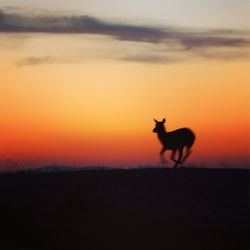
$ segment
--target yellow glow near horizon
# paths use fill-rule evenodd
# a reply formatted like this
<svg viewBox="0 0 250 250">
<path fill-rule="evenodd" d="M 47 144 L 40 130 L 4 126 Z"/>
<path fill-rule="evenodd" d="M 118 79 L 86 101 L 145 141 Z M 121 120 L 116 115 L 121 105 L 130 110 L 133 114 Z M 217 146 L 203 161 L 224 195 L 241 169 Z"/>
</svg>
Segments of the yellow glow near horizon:
<svg viewBox="0 0 250 250">
<path fill-rule="evenodd" d="M 32 66 L 16 67 L 9 64 L 27 55 L 32 55 L 32 46 L 25 44 L 26 48 L 9 53 L 5 52 L 1 58 L 0 111 L 1 120 L 0 127 L 1 135 L 0 158 L 4 159 L 12 157 L 19 159 L 57 159 L 63 162 L 77 162 L 81 164 L 112 164 L 157 163 L 160 145 L 152 131 L 154 124 L 152 118 L 160 119 L 166 117 L 168 131 L 184 126 L 191 127 L 197 135 L 197 140 L 194 151 L 193 160 L 210 159 L 214 156 L 218 158 L 247 158 L 249 147 L 249 62 L 237 61 L 229 62 L 212 60 L 208 61 L 197 60 L 168 64 L 146 64 L 107 59 L 98 60 L 93 58 L 82 63 L 72 63 L 56 62 Z M 59 44 L 57 54 L 65 55 L 64 46 Z M 38 49 L 39 41 L 33 51 Z M 42 44 L 46 46 L 43 40 Z"/>
</svg>

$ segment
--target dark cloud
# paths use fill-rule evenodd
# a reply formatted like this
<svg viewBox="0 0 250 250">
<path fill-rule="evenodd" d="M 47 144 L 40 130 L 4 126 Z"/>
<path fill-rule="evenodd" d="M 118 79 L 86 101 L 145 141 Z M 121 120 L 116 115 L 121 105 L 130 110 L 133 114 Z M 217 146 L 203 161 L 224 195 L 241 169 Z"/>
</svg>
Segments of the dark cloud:
<svg viewBox="0 0 250 250">
<path fill-rule="evenodd" d="M 42 57 L 27 57 L 17 62 L 17 66 L 21 67 L 31 65 L 29 66 L 34 65 L 45 64 L 53 61 L 54 59 L 52 57 L 48 56 L 44 56 Z"/>
<path fill-rule="evenodd" d="M 249 44 L 249 40 L 244 37 L 234 37 L 237 36 L 236 32 L 228 30 L 198 31 L 194 32 L 193 30 L 178 29 L 173 27 L 161 28 L 157 27 L 141 26 L 117 23 L 109 23 L 96 18 L 84 15 L 72 16 L 61 16 L 57 15 L 53 16 L 49 15 L 26 15 L 17 13 L 0 11 L 0 32 L 24 32 L 29 33 L 33 32 L 54 33 L 72 33 L 105 35 L 114 37 L 119 40 L 139 42 L 158 43 L 179 43 L 187 49 L 193 49 L 203 47 L 226 47 L 230 46 L 235 47 L 241 47 Z"/>
<path fill-rule="evenodd" d="M 67 15 L 37 14 L 26 14 L 16 11 L 8 11 L 0 10 L 0 33 L 15 34 L 43 33 L 60 34 L 83 34 L 104 35 L 109 36 L 118 41 L 124 41 L 133 42 L 132 47 L 136 43 L 140 48 L 142 44 L 150 44 L 152 48 L 132 54 L 125 51 L 122 56 L 114 56 L 116 59 L 149 63 L 170 63 L 182 60 L 186 60 L 188 55 L 210 59 L 234 59 L 238 57 L 245 57 L 250 54 L 246 50 L 250 45 L 249 32 L 245 31 L 227 30 L 207 30 L 187 29 L 172 27 L 158 27 L 107 22 L 87 15 L 79 15 L 71 16 Z M 48 56 L 42 57 L 28 57 L 18 62 L 18 66 L 35 65 L 52 62 L 54 59 Z"/>
<path fill-rule="evenodd" d="M 244 47 L 248 45 L 250 41 L 244 38 L 224 37 L 223 38 L 222 33 L 220 38 L 217 34 L 217 36 L 213 36 L 211 37 L 206 35 L 206 33 L 203 34 L 203 37 L 202 33 L 197 36 L 193 35 L 194 36 L 187 36 L 185 33 L 184 37 L 180 37 L 180 42 L 184 45 L 186 49 L 200 48 L 205 47 Z"/>
<path fill-rule="evenodd" d="M 22 32 L 61 33 L 74 33 L 107 35 L 112 36 L 120 40 L 134 41 L 143 42 L 151 42 L 153 43 L 158 42 L 166 36 L 165 32 L 161 31 L 160 29 L 148 27 L 128 25 L 124 24 L 115 24 L 104 22 L 98 19 L 88 16 L 84 15 L 80 16 L 50 16 L 46 15 L 42 16 L 23 15 L 15 13 L 7 13 L 0 10 L 0 32 Z"/>
<path fill-rule="evenodd" d="M 184 60 L 176 57 L 172 57 L 164 55 L 154 54 L 156 55 L 149 55 L 146 53 L 144 54 L 139 54 L 131 55 L 120 58 L 121 60 L 126 61 L 141 62 L 145 63 L 162 64 L 167 64 L 171 63 L 171 64 L 179 61 Z"/>
</svg>

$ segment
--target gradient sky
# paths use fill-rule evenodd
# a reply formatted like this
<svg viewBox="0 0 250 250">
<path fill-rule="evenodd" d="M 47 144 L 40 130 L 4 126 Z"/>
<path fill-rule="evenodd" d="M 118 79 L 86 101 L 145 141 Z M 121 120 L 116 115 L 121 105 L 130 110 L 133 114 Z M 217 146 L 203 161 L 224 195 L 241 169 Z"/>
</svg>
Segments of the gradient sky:
<svg viewBox="0 0 250 250">
<path fill-rule="evenodd" d="M 62 0 L 24 0 L 20 1 L 0 0 L 0 161 L 1 169 L 6 169 L 55 163 L 76 166 L 93 165 L 130 166 L 159 163 L 160 144 L 152 130 L 154 125 L 153 118 L 160 119 L 166 117 L 168 131 L 185 126 L 190 127 L 196 133 L 197 139 L 189 163 L 206 166 L 234 166 L 247 167 L 249 163 L 250 124 L 249 117 L 250 78 L 249 71 L 249 23 L 250 5 L 248 0 L 214 0 L 206 2 L 195 0 L 172 1 L 162 0 L 155 1 L 151 0 L 124 1 L 116 0 L 74 0 L 70 1 Z"/>
</svg>

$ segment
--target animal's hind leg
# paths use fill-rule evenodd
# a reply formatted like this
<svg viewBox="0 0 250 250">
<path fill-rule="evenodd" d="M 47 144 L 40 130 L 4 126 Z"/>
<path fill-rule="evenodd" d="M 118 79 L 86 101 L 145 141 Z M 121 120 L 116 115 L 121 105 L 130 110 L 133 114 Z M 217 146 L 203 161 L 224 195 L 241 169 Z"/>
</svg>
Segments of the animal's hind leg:
<svg viewBox="0 0 250 250">
<path fill-rule="evenodd" d="M 182 148 L 178 150 L 179 156 L 178 155 L 178 160 L 177 160 L 175 165 L 174 166 L 175 169 L 179 164 L 183 163 L 181 161 L 183 153 L 183 148 Z"/>
<path fill-rule="evenodd" d="M 187 147 L 186 152 L 186 154 L 183 158 L 181 162 L 181 164 L 185 162 L 185 161 L 189 156 L 192 152 L 191 149 L 192 148 Z"/>
</svg>

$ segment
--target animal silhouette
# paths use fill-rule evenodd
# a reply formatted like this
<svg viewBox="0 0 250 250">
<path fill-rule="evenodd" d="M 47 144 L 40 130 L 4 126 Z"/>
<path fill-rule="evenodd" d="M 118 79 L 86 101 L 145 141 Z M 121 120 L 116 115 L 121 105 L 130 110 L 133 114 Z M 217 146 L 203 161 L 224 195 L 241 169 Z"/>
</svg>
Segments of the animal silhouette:
<svg viewBox="0 0 250 250">
<path fill-rule="evenodd" d="M 172 152 L 170 159 L 175 162 L 174 168 L 175 168 L 180 164 L 184 163 L 184 162 L 188 157 L 191 153 L 191 148 L 194 143 L 195 139 L 195 136 L 193 132 L 188 128 L 181 128 L 173 131 L 167 132 L 165 127 L 164 124 L 166 122 L 165 117 L 162 121 L 158 121 L 154 118 L 155 124 L 156 122 L 155 127 L 153 130 L 154 133 L 157 133 L 157 135 L 160 141 L 163 146 L 161 151 L 160 152 L 161 162 L 162 164 L 166 163 L 164 156 L 164 152 L 167 150 L 171 150 Z M 186 152 L 185 156 L 183 156 L 183 152 L 184 148 L 186 148 Z M 175 157 L 177 150 L 178 152 L 178 158 L 176 161 Z"/>
</svg>

